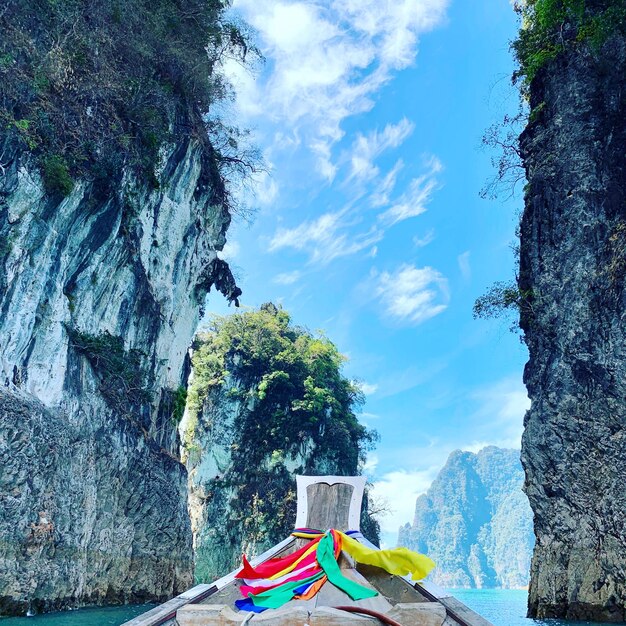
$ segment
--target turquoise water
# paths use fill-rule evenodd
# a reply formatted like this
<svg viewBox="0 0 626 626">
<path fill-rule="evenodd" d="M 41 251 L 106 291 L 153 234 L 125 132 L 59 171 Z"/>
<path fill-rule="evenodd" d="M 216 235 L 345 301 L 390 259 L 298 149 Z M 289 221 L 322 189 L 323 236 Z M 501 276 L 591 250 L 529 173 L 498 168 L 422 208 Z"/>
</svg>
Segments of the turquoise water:
<svg viewBox="0 0 626 626">
<path fill-rule="evenodd" d="M 119 607 L 95 608 L 90 608 L 38 616 L 0 619 L 1 626 L 118 626 L 128 620 L 149 610 L 154 606 L 144 604 Z"/>
<path fill-rule="evenodd" d="M 451 592 L 454 596 L 497 626 L 607 626 L 589 622 L 566 622 L 559 620 L 532 620 L 525 618 L 527 591 L 494 589 L 486 590 L 474 590 L 458 589 Z M 69 612 L 52 614 L 27 618 L 10 618 L 0 620 L 1 626 L 118 626 L 129 619 L 150 609 L 151 605 L 116 607 L 93 609 L 83 609 Z"/>
<path fill-rule="evenodd" d="M 455 589 L 450 592 L 462 602 L 497 626 L 607 626 L 591 622 L 572 622 L 552 619 L 532 620 L 525 617 L 526 611 L 527 592 L 523 590 L 486 589 L 480 590 Z"/>
</svg>

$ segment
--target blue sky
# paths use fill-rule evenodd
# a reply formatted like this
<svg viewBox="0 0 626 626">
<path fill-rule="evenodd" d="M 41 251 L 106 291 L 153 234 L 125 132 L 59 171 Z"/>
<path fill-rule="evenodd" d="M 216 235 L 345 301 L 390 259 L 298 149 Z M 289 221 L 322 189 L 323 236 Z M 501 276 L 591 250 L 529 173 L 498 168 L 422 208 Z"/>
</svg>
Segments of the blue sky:
<svg viewBox="0 0 626 626">
<path fill-rule="evenodd" d="M 517 108 L 517 94 L 509 83 L 513 65 L 508 46 L 516 30 L 515 16 L 508 0 L 344 0 L 340 2 L 301 0 L 235 0 L 234 10 L 256 30 L 256 39 L 267 60 L 251 74 L 234 63 L 226 64 L 238 96 L 229 113 L 237 123 L 249 127 L 270 169 L 240 194 L 256 212 L 253 223 L 235 220 L 224 255 L 234 267 L 243 291 L 242 306 L 255 307 L 266 301 L 281 302 L 298 324 L 324 331 L 350 359 L 345 373 L 361 381 L 367 397 L 361 420 L 379 431 L 381 439 L 366 468 L 376 495 L 387 500 L 392 512 L 382 520 L 385 544 L 394 546 L 399 525 L 412 520 L 415 497 L 426 489 L 453 449 L 477 450 L 488 444 L 518 447 L 527 400 L 521 380 L 526 351 L 504 321 L 473 321 L 472 302 L 496 280 L 508 280 L 515 274 L 511 244 L 521 200 L 489 201 L 479 198 L 479 191 L 492 174 L 491 153 L 480 150 L 484 129 Z M 210 297 L 209 311 L 228 312 L 218 295 Z"/>
</svg>

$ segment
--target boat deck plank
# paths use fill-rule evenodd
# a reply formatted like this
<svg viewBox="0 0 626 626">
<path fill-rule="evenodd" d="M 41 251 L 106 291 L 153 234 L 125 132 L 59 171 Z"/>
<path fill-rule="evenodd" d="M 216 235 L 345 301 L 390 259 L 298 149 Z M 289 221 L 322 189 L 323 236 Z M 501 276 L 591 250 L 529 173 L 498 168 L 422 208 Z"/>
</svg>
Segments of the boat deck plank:
<svg viewBox="0 0 626 626">
<path fill-rule="evenodd" d="M 352 605 L 375 610 L 382 613 L 386 613 L 393 607 L 381 593 L 373 598 L 367 598 L 359 600 L 353 600 L 344 592 L 328 581 L 316 595 L 316 607 L 326 606 L 331 607 L 346 605 Z M 374 586 L 355 569 L 348 568 L 342 569 L 342 574 L 351 580 L 369 588 L 376 590 Z"/>
</svg>

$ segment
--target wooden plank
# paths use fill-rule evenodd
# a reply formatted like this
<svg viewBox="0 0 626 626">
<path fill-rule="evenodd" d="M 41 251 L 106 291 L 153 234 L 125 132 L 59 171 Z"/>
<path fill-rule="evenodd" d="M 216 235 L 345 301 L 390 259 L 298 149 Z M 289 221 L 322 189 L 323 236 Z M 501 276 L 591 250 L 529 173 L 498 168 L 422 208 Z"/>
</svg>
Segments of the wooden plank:
<svg viewBox="0 0 626 626">
<path fill-rule="evenodd" d="M 300 475 L 296 477 L 297 487 L 297 512 L 295 526 L 297 528 L 306 526 L 325 530 L 332 527 L 342 530 L 358 530 L 360 526 L 360 519 L 363 495 L 366 481 L 365 476 L 304 476 Z M 309 506 L 308 486 L 323 484 L 330 486 L 342 484 L 351 486 L 353 490 L 348 507 L 348 518 L 346 523 L 343 519 L 341 524 L 334 523 L 333 519 L 320 521 L 314 526 L 309 518 L 309 513 L 315 509 Z M 324 525 L 324 521 L 331 522 Z"/>
<path fill-rule="evenodd" d="M 351 601 L 347 604 L 352 604 L 380 612 L 381 613 L 388 613 L 392 608 L 392 606 L 382 593 L 379 592 L 377 596 L 356 601 Z M 367 579 L 355 569 L 350 569 L 342 572 L 346 577 L 364 586 L 378 591 L 371 583 L 368 579 Z"/>
<path fill-rule="evenodd" d="M 356 568 L 366 579 L 370 581 L 377 590 L 386 597 L 389 602 L 393 605 L 400 603 L 415 603 L 419 602 L 428 603 L 431 601 L 425 597 L 410 583 L 405 580 L 401 577 L 393 575 L 378 567 L 364 564 L 357 564 Z"/>
<path fill-rule="evenodd" d="M 349 511 L 354 489 L 353 485 L 338 483 L 331 485 L 320 482 L 308 486 L 306 490 L 307 496 L 307 527 L 324 530 L 334 528 L 341 530 L 348 530 Z"/>
<path fill-rule="evenodd" d="M 198 584 L 189 590 L 176 597 L 183 599 L 190 600 L 196 598 L 206 595 L 206 592 L 213 591 L 218 587 L 214 584 Z"/>
<path fill-rule="evenodd" d="M 402 603 L 398 604 L 390 611 L 388 615 L 404 626 L 443 626 L 444 622 L 447 618 L 447 613 L 445 607 L 439 603 L 429 602 L 420 602 L 418 603 Z"/>
<path fill-rule="evenodd" d="M 464 604 L 452 596 L 440 599 L 441 604 L 443 604 L 449 614 L 454 619 L 462 626 L 494 626 L 493 624 L 472 610 Z"/>
<path fill-rule="evenodd" d="M 268 610 L 259 614 L 255 614 L 253 619 L 250 622 L 250 626 L 254 626 L 257 624 L 269 626 L 308 626 L 309 611 L 303 607 L 293 607 L 289 606 L 288 608 L 282 608 L 274 610 Z M 241 614 L 238 615 L 241 619 Z M 241 620 L 238 625 L 241 624 Z"/>
<path fill-rule="evenodd" d="M 181 608 L 177 613 L 176 622 L 177 626 L 222 626 L 225 624 L 233 624 L 241 623 L 241 619 L 231 610 L 227 615 L 222 614 L 227 607 L 223 605 L 188 604 Z"/>
<path fill-rule="evenodd" d="M 175 619 L 176 611 L 190 601 L 177 597 L 161 605 L 124 623 L 124 626 L 161 626 Z"/>
<path fill-rule="evenodd" d="M 246 618 L 244 614 L 235 612 L 231 608 L 224 605 L 187 605 L 180 609 L 177 615 L 178 626 L 240 626 Z M 308 620 L 309 613 L 306 609 L 294 607 L 287 609 L 269 610 L 259 614 L 251 614 L 249 621 L 253 624 L 265 624 L 269 626 L 305 626 Z"/>
<path fill-rule="evenodd" d="M 377 619 L 334 609 L 330 607 L 319 607 L 314 610 L 309 617 L 308 622 L 308 626 L 377 626 L 381 623 Z"/>
<path fill-rule="evenodd" d="M 349 604 L 353 602 L 350 597 L 341 590 L 336 587 L 329 581 L 327 581 L 316 595 L 314 599 L 315 601 L 315 607 L 331 606 L 329 607 L 340 605 Z"/>
<path fill-rule="evenodd" d="M 206 604 L 225 605 L 234 607 L 235 600 L 241 599 L 242 595 L 240 591 L 240 581 L 238 580 L 233 581 L 205 598 L 201 603 Z M 193 604 L 198 604 L 198 602 L 193 602 Z"/>
<path fill-rule="evenodd" d="M 380 594 L 372 598 L 367 598 L 355 601 L 350 598 L 346 593 L 329 582 L 327 582 L 316 596 L 316 608 L 327 607 L 332 607 L 344 605 L 353 605 L 371 609 L 383 613 L 387 613 L 393 606 Z M 369 581 L 354 569 L 342 569 L 342 574 L 347 578 L 368 588 L 376 590 Z"/>
<path fill-rule="evenodd" d="M 164 626 L 174 620 L 177 610 L 188 603 L 199 603 L 234 581 L 236 573 L 241 569 L 239 568 L 210 584 L 199 584 L 161 605 L 124 623 L 122 626 Z M 289 537 L 250 561 L 253 566 L 272 558 L 296 542 L 294 537 Z"/>
</svg>

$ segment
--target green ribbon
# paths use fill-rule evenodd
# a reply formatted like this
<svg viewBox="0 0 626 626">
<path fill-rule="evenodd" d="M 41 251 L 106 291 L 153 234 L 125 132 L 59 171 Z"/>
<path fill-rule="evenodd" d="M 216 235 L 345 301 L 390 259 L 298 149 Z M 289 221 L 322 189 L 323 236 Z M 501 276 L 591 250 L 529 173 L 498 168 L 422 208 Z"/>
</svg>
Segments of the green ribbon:
<svg viewBox="0 0 626 626">
<path fill-rule="evenodd" d="M 256 606 L 274 609 L 281 607 L 293 598 L 295 589 L 309 583 L 317 581 L 325 574 L 330 582 L 348 595 L 354 600 L 359 600 L 375 596 L 379 594 L 374 590 L 359 584 L 349 579 L 342 574 L 335 556 L 334 539 L 332 534 L 329 530 L 320 540 L 316 552 L 316 559 L 322 570 L 314 575 L 302 580 L 285 583 L 277 587 L 255 595 L 249 594 L 249 597 Z"/>
<path fill-rule="evenodd" d="M 359 600 L 373 597 L 378 595 L 376 591 L 372 589 L 359 584 L 349 579 L 342 574 L 334 554 L 334 542 L 332 534 L 328 531 L 324 537 L 319 542 L 316 553 L 316 559 L 331 583 L 343 591 L 354 600 Z"/>
<path fill-rule="evenodd" d="M 259 606 L 267 608 L 279 608 L 292 599 L 296 588 L 300 587 L 308 583 L 318 581 L 324 574 L 324 572 L 319 572 L 311 576 L 302 580 L 285 583 L 274 588 L 255 595 L 249 594 L 249 597 L 255 606 Z"/>
</svg>

